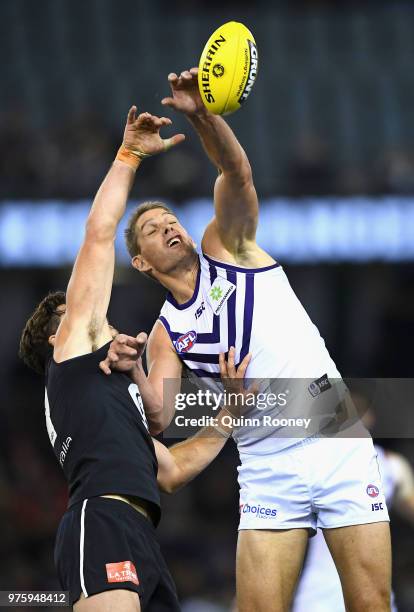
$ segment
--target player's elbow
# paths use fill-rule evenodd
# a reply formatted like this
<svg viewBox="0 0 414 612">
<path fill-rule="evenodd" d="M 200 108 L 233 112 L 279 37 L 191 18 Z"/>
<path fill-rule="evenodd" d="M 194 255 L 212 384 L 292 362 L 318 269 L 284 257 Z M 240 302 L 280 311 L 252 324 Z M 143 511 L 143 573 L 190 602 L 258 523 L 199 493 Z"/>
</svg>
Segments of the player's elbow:
<svg viewBox="0 0 414 612">
<path fill-rule="evenodd" d="M 86 225 L 85 236 L 86 240 L 90 242 L 111 242 L 115 239 L 116 233 L 116 224 L 111 221 L 107 219 L 98 219 L 93 216 L 90 216 L 87 221 Z"/>
<path fill-rule="evenodd" d="M 163 432 L 170 424 L 173 416 L 173 412 L 171 415 L 168 411 L 164 410 L 162 405 L 156 410 L 154 410 L 150 413 L 146 413 L 147 418 L 151 435 L 157 436 Z"/>
<path fill-rule="evenodd" d="M 253 183 L 253 179 L 251 166 L 247 157 L 247 156 L 242 149 L 240 157 L 234 160 L 227 165 L 222 170 L 223 175 L 230 178 L 234 181 L 237 181 L 240 186 L 247 186 Z"/>
<path fill-rule="evenodd" d="M 171 480 L 161 483 L 163 484 L 159 483 L 159 486 L 162 492 L 170 495 L 173 494 L 181 488 L 181 485 L 172 480 L 170 481 Z"/>
<path fill-rule="evenodd" d="M 170 423 L 170 419 L 167 419 L 165 415 L 161 412 L 156 415 L 154 414 L 149 416 L 147 413 L 147 418 L 149 427 L 150 435 L 155 436 L 160 435 L 168 426 Z"/>
<path fill-rule="evenodd" d="M 170 494 L 174 493 L 175 489 L 174 484 L 172 481 L 168 480 L 158 481 L 158 485 L 160 489 L 163 493 Z"/>
<path fill-rule="evenodd" d="M 164 430 L 161 424 L 157 422 L 150 422 L 148 423 L 149 427 L 149 432 L 151 435 L 152 436 L 157 436 L 161 434 Z"/>
<path fill-rule="evenodd" d="M 164 475 L 162 478 L 158 477 L 158 485 L 160 489 L 163 493 L 172 494 L 178 491 L 184 484 L 183 478 L 181 476 L 181 472 L 177 469 L 172 471 L 168 474 Z"/>
</svg>

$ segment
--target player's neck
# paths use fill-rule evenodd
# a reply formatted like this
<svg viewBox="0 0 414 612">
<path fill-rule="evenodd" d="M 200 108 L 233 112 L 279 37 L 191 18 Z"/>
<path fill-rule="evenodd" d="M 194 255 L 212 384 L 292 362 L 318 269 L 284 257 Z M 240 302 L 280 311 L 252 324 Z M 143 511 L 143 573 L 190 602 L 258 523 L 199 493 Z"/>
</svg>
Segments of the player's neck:
<svg viewBox="0 0 414 612">
<path fill-rule="evenodd" d="M 172 272 L 167 275 L 161 274 L 158 276 L 158 280 L 172 295 L 178 304 L 184 304 L 192 298 L 196 287 L 199 268 L 199 259 L 197 253 L 194 253 L 190 260 Z"/>
</svg>

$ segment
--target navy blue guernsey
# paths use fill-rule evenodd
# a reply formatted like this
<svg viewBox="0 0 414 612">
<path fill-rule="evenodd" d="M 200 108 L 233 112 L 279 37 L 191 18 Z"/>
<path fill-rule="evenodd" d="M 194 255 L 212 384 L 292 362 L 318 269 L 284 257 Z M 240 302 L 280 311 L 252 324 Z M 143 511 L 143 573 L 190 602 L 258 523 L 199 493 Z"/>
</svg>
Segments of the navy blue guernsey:
<svg viewBox="0 0 414 612">
<path fill-rule="evenodd" d="M 158 467 L 153 442 L 148 430 L 142 403 L 138 388 L 126 374 L 114 372 L 108 377 L 99 369 L 99 362 L 105 358 L 109 347 L 109 342 L 96 351 L 58 363 L 51 359 L 48 364 L 46 378 L 45 410 L 48 433 L 56 457 L 62 467 L 69 486 L 69 507 L 85 499 L 107 494 L 135 496 L 144 502 L 156 524 L 160 517 L 160 500 L 157 478 Z"/>
</svg>

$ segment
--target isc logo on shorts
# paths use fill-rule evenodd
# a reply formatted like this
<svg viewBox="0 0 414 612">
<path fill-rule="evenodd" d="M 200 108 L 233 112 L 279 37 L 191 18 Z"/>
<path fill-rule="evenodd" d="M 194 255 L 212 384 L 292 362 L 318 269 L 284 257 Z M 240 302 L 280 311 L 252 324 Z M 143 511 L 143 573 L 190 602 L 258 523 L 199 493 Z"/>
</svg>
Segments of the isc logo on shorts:
<svg viewBox="0 0 414 612">
<path fill-rule="evenodd" d="M 245 504 L 240 504 L 240 515 L 248 514 L 264 519 L 272 518 L 276 517 L 277 513 L 277 509 L 269 507 L 262 507 L 260 504 L 256 505 L 250 505 L 247 503 L 243 503 Z"/>
<path fill-rule="evenodd" d="M 122 561 L 124 562 L 112 563 L 107 563 L 106 566 L 107 579 L 108 583 L 129 582 L 139 585 L 139 582 L 134 564 L 130 561 Z"/>
</svg>

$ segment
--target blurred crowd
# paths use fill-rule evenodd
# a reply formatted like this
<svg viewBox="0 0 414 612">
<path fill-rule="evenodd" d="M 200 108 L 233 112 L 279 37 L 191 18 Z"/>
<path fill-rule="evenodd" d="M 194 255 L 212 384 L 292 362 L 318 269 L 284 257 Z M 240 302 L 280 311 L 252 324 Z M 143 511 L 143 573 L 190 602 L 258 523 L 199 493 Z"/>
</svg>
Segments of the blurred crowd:
<svg viewBox="0 0 414 612">
<path fill-rule="evenodd" d="M 34 129 L 27 120 L 25 114 L 17 111 L 0 118 L 0 199 L 35 199 L 52 198 L 65 199 L 92 198 L 112 161 L 121 142 L 121 128 L 118 134 L 94 114 L 69 119 L 46 132 Z M 329 144 L 318 134 L 309 131 L 300 134 L 294 139 L 290 154 L 281 173 L 282 180 L 275 180 L 269 193 L 260 190 L 260 167 L 255 159 L 251 160 L 257 175 L 256 183 L 261 197 L 283 195 L 297 197 L 332 195 L 349 196 L 363 194 L 374 196 L 381 194 L 414 195 L 414 149 L 393 149 L 378 152 L 368 166 L 341 164 Z M 194 197 L 211 196 L 214 173 L 198 142 L 191 132 L 187 130 L 188 137 L 185 144 L 165 156 L 160 156 L 141 167 L 137 189 L 144 198 L 165 197 L 178 203 Z"/>
</svg>

